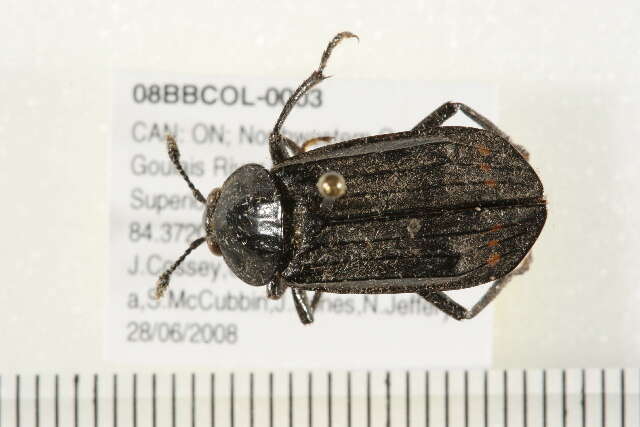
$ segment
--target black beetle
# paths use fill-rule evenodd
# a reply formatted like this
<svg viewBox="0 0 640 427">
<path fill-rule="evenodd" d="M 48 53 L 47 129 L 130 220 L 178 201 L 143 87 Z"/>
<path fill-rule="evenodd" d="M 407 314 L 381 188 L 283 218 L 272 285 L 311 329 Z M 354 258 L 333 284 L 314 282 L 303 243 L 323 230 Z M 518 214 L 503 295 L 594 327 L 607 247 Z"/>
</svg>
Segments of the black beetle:
<svg viewBox="0 0 640 427">
<path fill-rule="evenodd" d="M 430 114 L 410 131 L 366 137 L 329 145 L 310 151 L 303 149 L 323 138 L 308 141 L 301 147 L 279 133 L 293 106 L 306 92 L 325 78 L 323 71 L 333 48 L 343 39 L 357 36 L 346 31 L 334 37 L 323 53 L 319 68 L 306 79 L 287 101 L 269 138 L 270 153 L 274 166 L 270 171 L 254 163 L 240 167 L 225 182 L 221 189 L 213 189 L 206 200 L 194 186 L 180 165 L 177 145 L 173 137 L 167 136 L 169 156 L 197 199 L 205 205 L 204 220 L 205 236 L 194 241 L 187 250 L 157 281 L 157 296 L 161 297 L 168 286 L 170 275 L 189 253 L 205 241 L 214 254 L 223 256 L 228 266 L 240 279 L 253 286 L 265 285 L 270 298 L 280 298 L 287 287 L 291 288 L 296 309 L 303 323 L 310 323 L 322 292 L 365 294 L 414 292 L 456 319 L 471 318 L 483 309 L 499 292 L 513 275 L 526 270 L 529 264 L 527 255 L 542 229 L 546 219 L 546 203 L 541 182 L 527 161 L 528 155 L 524 149 L 513 147 L 508 136 L 487 119 L 464 104 L 448 102 Z M 448 297 L 443 291 L 472 287 L 495 281 L 478 303 L 468 310 Z M 483 129 L 441 125 L 460 110 Z M 310 302 L 306 290 L 316 291 Z"/>
</svg>

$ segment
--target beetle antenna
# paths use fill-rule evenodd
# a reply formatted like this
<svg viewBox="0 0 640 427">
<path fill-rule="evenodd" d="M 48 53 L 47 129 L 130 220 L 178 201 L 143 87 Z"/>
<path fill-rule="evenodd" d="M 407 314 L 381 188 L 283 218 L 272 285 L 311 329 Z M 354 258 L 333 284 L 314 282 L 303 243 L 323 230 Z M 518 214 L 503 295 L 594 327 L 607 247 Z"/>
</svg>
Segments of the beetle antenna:
<svg viewBox="0 0 640 427">
<path fill-rule="evenodd" d="M 191 252 L 203 243 L 206 239 L 206 237 L 201 237 L 192 242 L 186 250 L 165 272 L 161 274 L 156 284 L 156 290 L 155 295 L 156 299 L 160 299 L 164 294 L 169 285 L 170 277 L 175 270 L 184 260 Z"/>
<path fill-rule="evenodd" d="M 175 139 L 172 135 L 168 134 L 166 136 L 168 154 L 170 159 L 180 174 L 187 183 L 192 192 L 192 193 L 196 200 L 206 205 L 206 200 L 203 196 L 201 192 L 195 187 L 184 170 L 179 160 L 180 158 L 180 154 L 177 143 Z"/>
</svg>

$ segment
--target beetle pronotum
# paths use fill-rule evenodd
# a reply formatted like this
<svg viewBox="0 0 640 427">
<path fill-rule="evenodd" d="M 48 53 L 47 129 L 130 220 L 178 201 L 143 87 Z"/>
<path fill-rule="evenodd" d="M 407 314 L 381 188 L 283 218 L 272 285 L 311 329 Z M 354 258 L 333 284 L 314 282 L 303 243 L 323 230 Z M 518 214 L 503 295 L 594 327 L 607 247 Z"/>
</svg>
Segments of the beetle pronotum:
<svg viewBox="0 0 640 427">
<path fill-rule="evenodd" d="M 171 136 L 167 138 L 169 156 L 197 200 L 205 205 L 203 223 L 206 235 L 192 242 L 185 252 L 157 281 L 157 297 L 162 296 L 169 284 L 170 275 L 190 252 L 206 241 L 213 255 L 222 255 L 230 269 L 243 281 L 253 286 L 265 286 L 270 298 L 280 298 L 287 288 L 291 289 L 296 309 L 302 322 L 310 323 L 322 293 L 416 293 L 455 319 L 468 319 L 480 312 L 500 291 L 512 276 L 528 269 L 528 254 L 544 225 L 547 213 L 542 183 L 527 161 L 526 151 L 514 147 L 507 136 L 490 121 L 464 104 L 447 102 L 426 117 L 410 131 L 366 137 L 332 144 L 307 152 L 301 148 L 331 138 L 317 138 L 298 145 L 281 134 L 281 129 L 291 110 L 306 92 L 325 78 L 323 71 L 332 51 L 341 40 L 357 36 L 346 31 L 334 36 L 322 55 L 320 65 L 297 89 L 287 101 L 269 137 L 270 154 L 274 165 L 270 171 L 254 163 L 240 167 L 218 188 L 212 190 L 206 199 L 192 183 L 180 164 L 177 144 Z M 447 296 L 444 291 L 471 287 L 494 281 L 491 287 L 472 308 L 466 309 Z M 482 128 L 441 126 L 459 110 Z M 310 302 L 305 291 L 316 291 Z"/>
</svg>

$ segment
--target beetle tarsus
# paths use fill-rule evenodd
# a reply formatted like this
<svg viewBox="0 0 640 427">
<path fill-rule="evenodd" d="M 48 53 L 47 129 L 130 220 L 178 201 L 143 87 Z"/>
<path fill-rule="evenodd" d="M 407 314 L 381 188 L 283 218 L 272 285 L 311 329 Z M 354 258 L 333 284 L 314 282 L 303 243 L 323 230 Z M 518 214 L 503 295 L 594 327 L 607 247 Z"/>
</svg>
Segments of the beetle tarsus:
<svg viewBox="0 0 640 427">
<path fill-rule="evenodd" d="M 320 65 L 317 71 L 322 73 L 333 50 L 341 41 L 347 38 L 356 38 L 359 42 L 359 37 L 351 32 L 346 31 L 337 34 L 331 41 L 323 53 L 321 59 Z"/>
<path fill-rule="evenodd" d="M 273 129 L 272 135 L 279 135 L 281 129 L 285 121 L 292 109 L 301 97 L 312 88 L 323 80 L 328 77 L 324 76 L 323 71 L 334 48 L 345 38 L 358 38 L 355 34 L 348 32 L 341 32 L 332 39 L 323 53 L 321 59 L 318 69 L 312 72 L 310 76 L 300 85 L 287 101 Z"/>
<path fill-rule="evenodd" d="M 280 134 L 283 125 L 290 112 L 299 100 L 303 96 L 312 88 L 328 77 L 323 74 L 324 69 L 333 50 L 343 39 L 353 37 L 359 40 L 358 36 L 350 32 L 341 32 L 334 37 L 329 43 L 322 55 L 319 67 L 301 84 L 286 102 L 277 120 L 273 130 L 269 137 L 270 153 L 274 166 L 289 158 L 304 151 L 304 143 L 302 151 L 294 142 Z"/>
</svg>

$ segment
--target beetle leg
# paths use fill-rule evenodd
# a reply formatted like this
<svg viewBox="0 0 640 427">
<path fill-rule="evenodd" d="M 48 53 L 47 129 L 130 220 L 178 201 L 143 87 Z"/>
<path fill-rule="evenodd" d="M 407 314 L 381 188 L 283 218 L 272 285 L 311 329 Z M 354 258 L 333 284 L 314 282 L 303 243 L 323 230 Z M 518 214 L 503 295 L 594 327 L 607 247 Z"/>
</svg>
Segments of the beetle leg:
<svg viewBox="0 0 640 427">
<path fill-rule="evenodd" d="M 285 291 L 287 286 L 278 274 L 266 285 L 267 294 L 267 298 L 276 300 L 281 298 Z"/>
<path fill-rule="evenodd" d="M 306 295 L 305 291 L 300 289 L 292 288 L 292 294 L 295 307 L 297 312 L 300 319 L 303 324 L 309 324 L 313 322 L 313 311 L 310 305 Z"/>
<path fill-rule="evenodd" d="M 509 136 L 502 131 L 488 119 L 470 107 L 462 103 L 452 102 L 447 102 L 439 107 L 425 118 L 416 126 L 411 130 L 418 131 L 441 126 L 444 122 L 460 111 L 462 112 L 481 127 L 494 133 L 510 142 L 512 141 Z"/>
<path fill-rule="evenodd" d="M 296 90 L 287 101 L 274 127 L 273 133 L 278 134 L 288 115 L 294 106 L 304 94 L 327 77 L 323 73 L 324 69 L 333 50 L 344 38 L 358 38 L 355 34 L 348 32 L 340 32 L 330 41 L 322 55 L 320 65 Z"/>
<path fill-rule="evenodd" d="M 330 136 L 311 138 L 299 146 L 291 140 L 281 135 L 272 134 L 269 138 L 270 152 L 273 164 L 277 164 L 300 153 L 309 151 L 311 146 L 315 145 L 320 142 L 328 142 L 334 138 Z"/>
<path fill-rule="evenodd" d="M 334 138 L 330 136 L 326 136 L 324 137 L 318 137 L 310 139 L 301 144 L 300 148 L 302 152 L 306 152 L 310 150 L 311 149 L 310 147 L 317 144 L 321 142 L 329 142 Z"/>
<path fill-rule="evenodd" d="M 320 291 L 315 291 L 314 295 L 311 302 L 311 308 L 312 312 L 315 312 L 315 310 L 319 302 L 322 295 L 322 292 Z"/>
<path fill-rule="evenodd" d="M 300 289 L 292 288 L 293 299 L 295 307 L 300 319 L 303 324 L 308 324 L 314 322 L 313 314 L 319 302 L 322 295 L 322 291 L 316 291 L 313 296 L 310 303 L 309 302 L 305 291 Z"/>
<path fill-rule="evenodd" d="M 300 147 L 293 141 L 279 134 L 272 134 L 269 137 L 269 146 L 271 158 L 274 165 L 281 163 L 283 161 L 300 153 L 301 151 Z"/>
<path fill-rule="evenodd" d="M 330 136 L 311 138 L 299 146 L 291 140 L 281 135 L 272 134 L 269 139 L 271 159 L 274 164 L 277 164 L 300 153 L 309 151 L 311 146 L 315 145 L 320 142 L 328 142 L 334 138 Z"/>
<path fill-rule="evenodd" d="M 466 318 L 467 309 L 456 302 L 443 292 L 426 288 L 416 293 L 445 313 L 457 320 L 461 320 Z"/>
<path fill-rule="evenodd" d="M 273 154 L 281 147 L 283 143 L 280 139 L 285 137 L 280 136 L 280 131 L 287 117 L 297 102 L 311 89 L 323 80 L 327 78 L 323 73 L 324 69 L 333 50 L 343 39 L 353 37 L 357 38 L 357 36 L 349 32 L 341 32 L 334 37 L 329 43 L 322 55 L 320 65 L 296 90 L 287 101 L 281 112 L 272 132 L 269 137 L 269 141 L 272 159 L 276 165 L 279 162 L 275 160 L 281 158 Z"/>
<path fill-rule="evenodd" d="M 531 263 L 532 257 L 530 253 L 523 261 L 518 268 L 507 275 L 495 281 L 489 289 L 471 309 L 467 309 L 452 299 L 442 291 L 427 289 L 423 289 L 417 293 L 442 311 L 457 320 L 470 319 L 474 317 L 484 309 L 504 288 L 511 280 L 514 276 L 522 274 L 528 270 Z"/>
<path fill-rule="evenodd" d="M 528 270 L 532 261 L 532 255 L 528 254 L 522 262 L 519 267 L 504 277 L 496 281 L 491 287 L 473 307 L 467 311 L 465 318 L 470 319 L 474 317 L 488 305 L 502 290 L 511 280 L 514 276 L 523 274 Z"/>
</svg>

